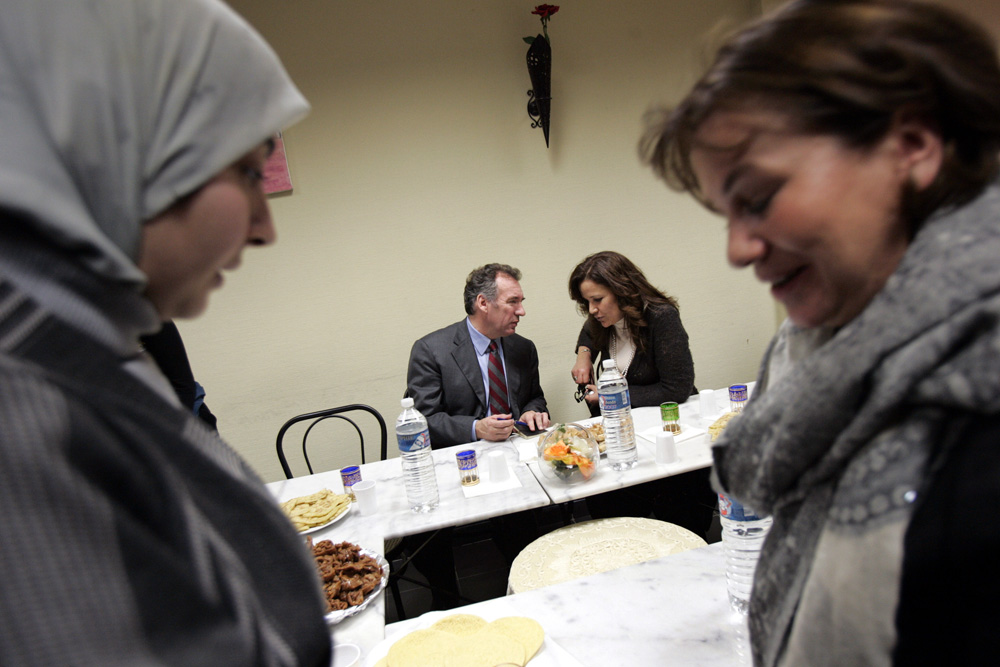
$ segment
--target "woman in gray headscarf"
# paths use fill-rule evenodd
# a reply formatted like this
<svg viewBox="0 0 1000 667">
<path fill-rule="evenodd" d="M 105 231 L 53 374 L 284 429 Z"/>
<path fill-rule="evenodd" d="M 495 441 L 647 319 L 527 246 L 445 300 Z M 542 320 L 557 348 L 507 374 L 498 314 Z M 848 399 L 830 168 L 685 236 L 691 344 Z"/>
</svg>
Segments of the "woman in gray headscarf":
<svg viewBox="0 0 1000 667">
<path fill-rule="evenodd" d="M 799 1 L 789 3 L 729 38 L 709 69 L 677 108 L 647 135 L 647 154 L 656 171 L 727 219 L 729 262 L 750 267 L 790 315 L 767 352 L 754 398 L 713 448 L 717 487 L 774 519 L 755 574 L 749 617 L 754 663 L 768 665 L 993 664 L 996 660 L 995 632 L 998 620 L 1000 529 L 991 514 L 1000 501 L 1000 215 L 1000 65 L 994 39 L 972 22 L 938 5 L 904 0 Z"/>
<path fill-rule="evenodd" d="M 330 645 L 314 563 L 301 540 L 250 468 L 177 400 L 166 380 L 138 350 L 138 335 L 155 331 L 163 319 L 198 315 L 226 271 L 237 268 L 243 248 L 275 240 L 260 176 L 274 133 L 303 117 L 308 107 L 272 51 L 244 21 L 216 0 L 6 0 L 0 22 L 0 392 L 0 664 L 157 664 L 326 665 Z"/>
</svg>

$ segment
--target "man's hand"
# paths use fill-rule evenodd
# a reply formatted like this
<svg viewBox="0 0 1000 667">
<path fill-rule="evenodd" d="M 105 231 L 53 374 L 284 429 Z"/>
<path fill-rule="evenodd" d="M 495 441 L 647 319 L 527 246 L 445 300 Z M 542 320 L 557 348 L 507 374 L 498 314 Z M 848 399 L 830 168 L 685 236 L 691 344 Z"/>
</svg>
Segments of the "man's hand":
<svg viewBox="0 0 1000 667">
<path fill-rule="evenodd" d="M 520 420 L 526 424 L 531 431 L 540 431 L 550 427 L 550 421 L 548 413 L 544 412 L 529 411 L 522 413 Z"/>
<path fill-rule="evenodd" d="M 514 427 L 514 421 L 511 414 L 502 414 L 498 415 L 492 415 L 483 419 L 478 420 L 475 425 L 476 434 L 480 439 L 490 441 L 499 441 L 506 440 L 510 435 Z"/>
</svg>

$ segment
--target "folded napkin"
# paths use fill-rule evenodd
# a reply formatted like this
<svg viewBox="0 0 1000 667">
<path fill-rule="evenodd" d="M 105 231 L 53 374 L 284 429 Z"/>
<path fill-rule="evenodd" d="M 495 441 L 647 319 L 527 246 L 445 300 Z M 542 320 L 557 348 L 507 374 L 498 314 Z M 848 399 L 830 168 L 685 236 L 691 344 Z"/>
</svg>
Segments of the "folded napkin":
<svg viewBox="0 0 1000 667">
<path fill-rule="evenodd" d="M 480 478 L 480 482 L 473 486 L 462 486 L 462 491 L 466 498 L 470 498 L 510 489 L 521 487 L 522 484 L 512 469 L 508 478 L 505 482 L 495 483 L 491 482 L 483 477 Z"/>
<path fill-rule="evenodd" d="M 682 431 L 678 434 L 674 434 L 674 442 L 678 444 L 680 443 L 705 434 L 707 430 L 687 425 L 682 425 Z M 655 426 L 646 429 L 636 434 L 640 437 L 654 444 L 656 443 L 656 438 L 658 434 L 663 432 L 662 426 Z"/>
<path fill-rule="evenodd" d="M 513 440 L 518 453 L 518 458 L 519 462 L 528 462 L 537 459 L 537 441 L 541 434 L 528 438 L 524 438 L 518 437 Z"/>
</svg>

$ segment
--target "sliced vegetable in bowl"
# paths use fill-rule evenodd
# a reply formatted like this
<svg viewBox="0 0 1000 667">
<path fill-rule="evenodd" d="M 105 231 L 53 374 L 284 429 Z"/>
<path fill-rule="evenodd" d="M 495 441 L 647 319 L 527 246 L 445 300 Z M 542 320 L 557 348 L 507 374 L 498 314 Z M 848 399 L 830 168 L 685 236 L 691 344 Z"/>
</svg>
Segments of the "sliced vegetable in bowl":
<svg viewBox="0 0 1000 667">
<path fill-rule="evenodd" d="M 596 473 L 599 460 L 599 446 L 586 428 L 574 423 L 556 425 L 547 433 L 540 438 L 538 444 L 538 465 L 544 475 L 570 483 L 586 481 L 592 478 Z"/>
</svg>

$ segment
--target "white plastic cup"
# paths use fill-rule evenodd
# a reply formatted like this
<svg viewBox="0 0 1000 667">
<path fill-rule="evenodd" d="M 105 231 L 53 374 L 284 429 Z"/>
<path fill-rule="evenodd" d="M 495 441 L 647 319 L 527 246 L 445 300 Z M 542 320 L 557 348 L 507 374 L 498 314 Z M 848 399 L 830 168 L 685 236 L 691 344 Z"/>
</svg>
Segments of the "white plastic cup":
<svg viewBox="0 0 1000 667">
<path fill-rule="evenodd" d="M 338 644 L 333 647 L 333 658 L 329 667 L 360 667 L 361 663 L 361 649 L 357 645 L 345 643 L 346 644 Z"/>
<path fill-rule="evenodd" d="M 510 475 L 509 467 L 504 452 L 500 450 L 495 450 L 487 453 L 488 474 L 488 478 L 491 483 L 501 483 L 507 481 Z"/>
<path fill-rule="evenodd" d="M 372 480 L 364 480 L 353 485 L 354 492 L 360 513 L 363 515 L 370 515 L 375 513 L 377 509 L 376 482 Z"/>
<path fill-rule="evenodd" d="M 700 413 L 702 418 L 711 418 L 715 416 L 717 410 L 715 403 L 714 391 L 710 389 L 700 390 L 699 399 Z"/>
<path fill-rule="evenodd" d="M 676 462 L 678 459 L 673 433 L 668 432 L 657 433 L 656 441 L 655 458 L 656 463 L 662 465 L 670 464 Z"/>
</svg>

